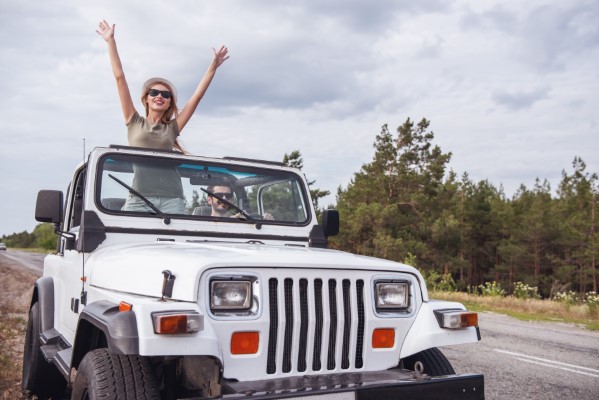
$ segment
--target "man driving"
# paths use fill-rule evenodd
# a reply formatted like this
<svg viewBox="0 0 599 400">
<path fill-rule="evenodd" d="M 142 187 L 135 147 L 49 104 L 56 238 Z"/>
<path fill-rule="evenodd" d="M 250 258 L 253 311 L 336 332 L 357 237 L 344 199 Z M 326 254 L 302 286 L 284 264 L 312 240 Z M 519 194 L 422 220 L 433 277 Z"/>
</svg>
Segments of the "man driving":
<svg viewBox="0 0 599 400">
<path fill-rule="evenodd" d="M 235 213 L 230 213 L 231 206 L 225 202 L 221 201 L 214 197 L 209 195 L 207 199 L 207 203 L 211 206 L 212 210 L 211 212 L 211 216 L 216 217 L 233 217 Z M 215 185 L 207 188 L 208 191 L 214 194 L 222 199 L 226 200 L 230 202 L 234 202 L 234 194 L 230 186 L 224 185 Z"/>
<path fill-rule="evenodd" d="M 240 210 L 233 206 L 233 207 L 225 202 L 220 200 L 213 196 L 209 195 L 206 202 L 211 206 L 211 217 L 235 217 L 239 218 L 243 214 L 236 212 Z M 207 187 L 207 191 L 222 199 L 227 201 L 235 205 L 234 194 L 231 187 L 227 185 L 215 185 Z M 269 220 L 274 220 L 273 216 L 269 213 L 265 213 L 260 219 Z"/>
</svg>

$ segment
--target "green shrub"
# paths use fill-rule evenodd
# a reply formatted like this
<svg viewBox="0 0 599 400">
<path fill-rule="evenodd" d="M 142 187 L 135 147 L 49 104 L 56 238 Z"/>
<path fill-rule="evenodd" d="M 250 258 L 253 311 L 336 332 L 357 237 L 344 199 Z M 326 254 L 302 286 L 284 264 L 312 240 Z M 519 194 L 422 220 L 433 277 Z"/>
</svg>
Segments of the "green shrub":
<svg viewBox="0 0 599 400">
<path fill-rule="evenodd" d="M 431 270 L 424 274 L 424 276 L 428 289 L 434 291 L 455 292 L 457 287 L 457 286 L 451 274 L 447 273 L 445 274 L 441 274 L 434 270 Z"/>
<path fill-rule="evenodd" d="M 478 288 L 482 296 L 497 297 L 501 297 L 505 296 L 506 292 L 505 290 L 501 288 L 501 284 L 495 281 L 491 282 L 487 282 L 483 285 L 479 285 Z"/>
<path fill-rule="evenodd" d="M 57 243 L 57 236 L 54 230 L 54 226 L 48 222 L 43 224 L 38 224 L 35 228 L 32 234 L 35 237 L 34 246 L 40 248 L 50 250 L 55 248 Z"/>
<path fill-rule="evenodd" d="M 599 314 L 599 294 L 593 291 L 586 293 L 584 302 L 587 306 L 591 315 L 596 316 Z"/>
<path fill-rule="evenodd" d="M 568 292 L 558 292 L 554 295 L 552 300 L 562 303 L 568 307 L 574 305 L 579 304 L 580 300 L 575 292 L 571 291 L 566 291 Z"/>
<path fill-rule="evenodd" d="M 516 282 L 514 286 L 513 296 L 520 299 L 540 299 L 541 297 L 538 291 L 538 287 L 533 287 L 526 284 L 522 282 Z"/>
<path fill-rule="evenodd" d="M 413 254 L 409 252 L 405 255 L 403 262 L 404 264 L 416 267 L 417 257 Z"/>
</svg>

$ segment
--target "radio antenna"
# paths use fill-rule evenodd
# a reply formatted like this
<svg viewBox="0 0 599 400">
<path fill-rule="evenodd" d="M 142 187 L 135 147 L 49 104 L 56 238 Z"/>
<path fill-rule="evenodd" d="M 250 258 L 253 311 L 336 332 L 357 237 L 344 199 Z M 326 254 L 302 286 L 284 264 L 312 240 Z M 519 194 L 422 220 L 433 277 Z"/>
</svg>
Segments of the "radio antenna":
<svg viewBox="0 0 599 400">
<path fill-rule="evenodd" d="M 85 235 L 82 229 L 79 231 L 80 239 L 82 242 L 82 273 L 81 280 L 82 284 L 81 289 L 80 300 L 82 305 L 85 306 L 87 302 L 87 294 L 85 290 L 86 277 L 85 274 L 85 244 L 84 246 L 85 239 Z M 83 163 L 85 166 L 85 138 L 83 138 Z M 85 214 L 82 210 L 82 216 L 81 225 L 85 224 L 84 218 L 85 220 Z"/>
</svg>

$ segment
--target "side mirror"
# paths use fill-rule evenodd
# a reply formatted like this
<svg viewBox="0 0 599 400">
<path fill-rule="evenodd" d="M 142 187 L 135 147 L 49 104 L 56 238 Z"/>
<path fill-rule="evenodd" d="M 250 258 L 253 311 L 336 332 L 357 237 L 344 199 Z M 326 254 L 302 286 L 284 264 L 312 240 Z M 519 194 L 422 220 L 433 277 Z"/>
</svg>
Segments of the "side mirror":
<svg viewBox="0 0 599 400">
<path fill-rule="evenodd" d="M 328 210 L 324 210 L 322 214 L 322 227 L 325 237 L 334 236 L 339 233 L 339 212 L 336 210 L 330 209 Z"/>
<path fill-rule="evenodd" d="M 39 222 L 48 222 L 52 223 L 56 226 L 59 226 L 63 219 L 63 194 L 61 191 L 51 190 L 42 190 L 38 192 L 35 213 L 35 219 Z"/>
</svg>

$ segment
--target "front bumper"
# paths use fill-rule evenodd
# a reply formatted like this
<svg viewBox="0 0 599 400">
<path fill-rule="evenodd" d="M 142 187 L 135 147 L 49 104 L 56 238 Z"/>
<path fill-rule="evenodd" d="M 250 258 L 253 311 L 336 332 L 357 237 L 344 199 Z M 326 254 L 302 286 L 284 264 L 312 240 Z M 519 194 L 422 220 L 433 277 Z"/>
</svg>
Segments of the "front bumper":
<svg viewBox="0 0 599 400">
<path fill-rule="evenodd" d="M 306 376 L 247 382 L 223 382 L 223 393 L 222 399 L 251 399 L 330 400 L 383 400 L 387 399 L 416 400 L 430 399 L 439 400 L 461 399 L 472 400 L 484 399 L 484 375 L 472 374 L 451 375 L 438 377 L 418 376 L 411 371 L 394 369 L 385 371 L 375 372 Z"/>
</svg>

